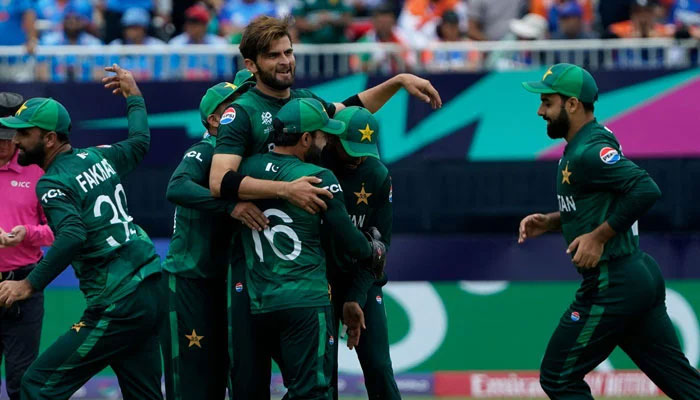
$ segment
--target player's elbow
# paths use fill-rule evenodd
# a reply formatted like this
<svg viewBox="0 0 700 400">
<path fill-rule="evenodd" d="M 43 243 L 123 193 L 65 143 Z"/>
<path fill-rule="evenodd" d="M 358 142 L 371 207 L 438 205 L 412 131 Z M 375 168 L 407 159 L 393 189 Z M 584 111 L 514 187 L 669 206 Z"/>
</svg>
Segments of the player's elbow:
<svg viewBox="0 0 700 400">
<path fill-rule="evenodd" d="M 221 178 L 213 175 L 210 176 L 209 182 L 209 186 L 211 195 L 218 198 L 221 197 Z"/>
</svg>

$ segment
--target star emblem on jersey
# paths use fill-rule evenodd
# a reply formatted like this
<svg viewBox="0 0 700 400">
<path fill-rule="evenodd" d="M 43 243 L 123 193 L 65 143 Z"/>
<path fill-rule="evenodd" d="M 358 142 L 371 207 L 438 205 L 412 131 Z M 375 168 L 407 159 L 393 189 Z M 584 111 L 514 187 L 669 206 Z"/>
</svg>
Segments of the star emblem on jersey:
<svg viewBox="0 0 700 400">
<path fill-rule="evenodd" d="M 189 340 L 189 344 L 188 347 L 196 346 L 200 348 L 202 348 L 200 341 L 205 337 L 203 336 L 199 336 L 196 334 L 196 330 L 193 329 L 192 334 L 190 335 L 185 335 L 185 337 Z"/>
<path fill-rule="evenodd" d="M 553 73 L 551 69 L 551 66 L 545 73 L 542 78 L 542 81 L 544 81 L 548 75 L 554 74 Z"/>
<path fill-rule="evenodd" d="M 359 205 L 360 203 L 364 203 L 368 206 L 368 198 L 373 194 L 365 192 L 364 184 L 363 182 L 362 187 L 360 192 L 354 192 L 358 199 L 356 204 Z"/>
<path fill-rule="evenodd" d="M 26 101 L 24 104 L 22 104 L 20 108 L 19 108 L 15 114 L 15 116 L 19 116 L 22 112 L 28 108 L 26 105 Z"/>
<path fill-rule="evenodd" d="M 86 327 L 86 325 L 84 322 L 80 321 L 81 322 L 72 325 L 71 330 L 74 330 L 79 333 L 79 332 L 81 328 Z"/>
<path fill-rule="evenodd" d="M 235 84 L 228 82 L 227 81 L 224 87 L 227 88 L 229 88 L 233 90 L 236 90 L 238 88 Z"/>
<path fill-rule="evenodd" d="M 361 142 L 366 140 L 370 142 L 372 141 L 372 134 L 374 133 L 373 129 L 372 131 L 367 123 L 365 129 L 361 129 L 357 130 L 362 134 L 361 141 Z"/>
<path fill-rule="evenodd" d="M 562 184 L 566 183 L 567 184 L 571 184 L 570 179 L 570 177 L 572 174 L 573 173 L 568 170 L 568 161 L 565 169 L 562 170 Z"/>
</svg>

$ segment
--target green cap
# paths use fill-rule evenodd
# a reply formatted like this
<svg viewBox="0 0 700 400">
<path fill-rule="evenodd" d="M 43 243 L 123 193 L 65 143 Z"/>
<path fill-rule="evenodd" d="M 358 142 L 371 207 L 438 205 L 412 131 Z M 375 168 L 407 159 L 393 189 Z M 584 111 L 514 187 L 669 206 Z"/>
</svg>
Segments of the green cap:
<svg viewBox="0 0 700 400">
<path fill-rule="evenodd" d="M 283 125 L 283 132 L 293 134 L 320 130 L 335 135 L 341 135 L 344 131 L 346 125 L 342 122 L 330 118 L 322 104 L 317 100 L 313 98 L 296 98 L 291 100 L 280 109 L 276 117 Z"/>
<path fill-rule="evenodd" d="M 228 100 L 235 94 L 246 90 L 250 87 L 254 85 L 255 81 L 253 74 L 247 69 L 241 69 L 236 75 L 233 83 L 226 82 L 222 82 L 208 89 L 202 98 L 199 106 L 201 121 L 207 127 L 207 117 L 213 113 L 219 105 Z"/>
<path fill-rule="evenodd" d="M 379 127 L 378 122 L 372 113 L 364 108 L 356 106 L 352 106 L 343 109 L 335 115 L 335 119 L 344 122 L 346 126 L 345 130 L 340 136 L 340 140 L 343 147 L 348 154 L 353 157 L 363 157 L 367 156 L 379 158 L 379 154 L 377 145 L 378 139 Z"/>
<path fill-rule="evenodd" d="M 16 129 L 36 127 L 49 131 L 53 131 L 60 133 L 69 134 L 71 129 L 71 120 L 67 111 L 63 105 L 51 98 L 44 98 L 37 97 L 28 100 L 18 109 L 14 116 L 0 118 L 0 124 L 6 127 Z"/>
<path fill-rule="evenodd" d="M 556 93 L 571 97 L 577 98 L 581 101 L 587 103 L 592 103 L 597 100 L 598 90 L 595 80 L 588 71 L 576 65 L 564 63 L 560 63 L 552 66 L 544 74 L 541 81 L 523 82 L 522 84 L 525 89 L 534 93 L 539 93 L 552 94 Z"/>
</svg>

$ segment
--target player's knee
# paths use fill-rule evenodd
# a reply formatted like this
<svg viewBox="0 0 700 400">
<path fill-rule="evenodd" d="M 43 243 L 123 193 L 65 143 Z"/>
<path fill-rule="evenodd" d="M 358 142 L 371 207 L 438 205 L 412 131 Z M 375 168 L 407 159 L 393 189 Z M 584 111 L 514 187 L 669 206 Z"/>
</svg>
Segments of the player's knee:
<svg viewBox="0 0 700 400">
<path fill-rule="evenodd" d="M 544 362 L 540 369 L 540 385 L 549 398 L 557 398 L 556 394 L 564 390 L 566 386 L 566 382 L 560 379 L 560 375 L 553 373 L 550 369 L 546 368 Z"/>
</svg>

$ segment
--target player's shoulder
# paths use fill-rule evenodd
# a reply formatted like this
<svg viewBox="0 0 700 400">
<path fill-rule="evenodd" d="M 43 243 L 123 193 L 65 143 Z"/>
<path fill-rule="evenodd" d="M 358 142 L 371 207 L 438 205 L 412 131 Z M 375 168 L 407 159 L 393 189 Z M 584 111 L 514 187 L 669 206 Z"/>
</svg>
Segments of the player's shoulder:
<svg viewBox="0 0 700 400">
<path fill-rule="evenodd" d="M 610 165 L 614 164 L 622 158 L 622 149 L 617 139 L 612 131 L 604 125 L 596 124 L 582 145 L 577 148 L 576 158 L 578 162 L 588 166 L 603 165 Z"/>
<path fill-rule="evenodd" d="M 378 159 L 373 157 L 367 157 L 363 163 L 362 167 L 365 173 L 369 174 L 376 179 L 376 181 L 380 184 L 384 182 L 389 174 L 389 171 L 385 164 Z"/>
<path fill-rule="evenodd" d="M 216 143 L 215 137 L 210 136 L 199 141 L 193 144 L 187 149 L 183 155 L 183 159 L 192 158 L 196 159 L 198 161 L 203 161 L 203 156 L 210 158 L 213 156 L 214 150 Z"/>
<path fill-rule="evenodd" d="M 309 89 L 303 88 L 299 88 L 301 89 L 291 89 L 291 98 L 318 98 L 318 97 L 314 92 Z"/>
</svg>

